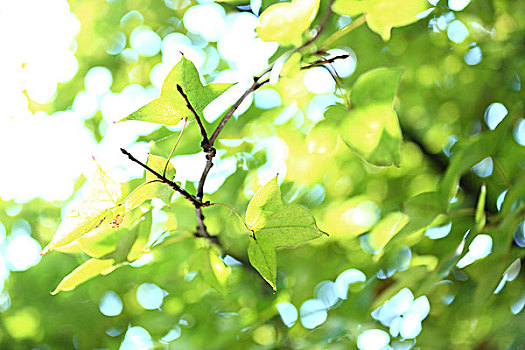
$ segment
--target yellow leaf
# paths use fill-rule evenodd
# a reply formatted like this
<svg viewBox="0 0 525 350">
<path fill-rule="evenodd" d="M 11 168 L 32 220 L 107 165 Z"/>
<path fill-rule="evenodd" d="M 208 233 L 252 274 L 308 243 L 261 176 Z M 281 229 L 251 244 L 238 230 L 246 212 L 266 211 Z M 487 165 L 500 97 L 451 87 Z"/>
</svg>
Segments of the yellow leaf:
<svg viewBox="0 0 525 350">
<path fill-rule="evenodd" d="M 299 44 L 304 31 L 308 29 L 315 18 L 319 7 L 320 0 L 294 0 L 291 2 L 274 4 L 267 8 L 260 16 L 260 25 L 257 30 L 259 37 L 263 40 L 269 42 L 278 42 L 282 45 L 293 44 Z"/>
</svg>

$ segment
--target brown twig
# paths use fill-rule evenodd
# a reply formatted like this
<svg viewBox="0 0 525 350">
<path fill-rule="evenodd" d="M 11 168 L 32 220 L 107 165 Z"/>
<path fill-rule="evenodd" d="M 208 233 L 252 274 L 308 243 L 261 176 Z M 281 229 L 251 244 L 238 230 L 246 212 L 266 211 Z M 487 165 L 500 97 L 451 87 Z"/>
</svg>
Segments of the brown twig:
<svg viewBox="0 0 525 350">
<path fill-rule="evenodd" d="M 319 28 L 314 36 L 308 40 L 300 46 L 294 51 L 299 51 L 313 43 L 320 35 L 324 30 L 332 13 L 331 9 L 333 4 L 336 0 L 330 0 L 330 2 L 328 6 L 328 8 L 324 13 L 319 25 Z"/>
<path fill-rule="evenodd" d="M 162 182 L 167 184 L 189 201 L 197 208 L 205 206 L 209 206 L 210 204 L 209 202 L 203 203 L 202 201 L 198 200 L 192 195 L 178 185 L 172 181 L 168 179 L 137 159 L 133 155 L 123 148 L 120 148 L 121 152 L 127 156 L 132 161 L 140 165 L 147 170 L 157 177 Z"/>
<path fill-rule="evenodd" d="M 307 65 L 301 67 L 301 70 L 309 69 L 315 67 L 322 66 L 326 64 L 330 64 L 336 61 L 336 60 L 349 58 L 351 56 L 348 54 L 342 54 L 344 55 L 340 55 L 332 57 L 333 58 L 319 60 Z"/>
<path fill-rule="evenodd" d="M 227 122 L 232 117 L 234 113 L 246 98 L 250 94 L 258 89 L 270 80 L 266 80 L 259 82 L 261 78 L 271 70 L 271 67 L 260 75 L 254 78 L 254 82 L 236 102 L 228 111 L 217 126 L 209 140 L 210 146 L 214 146 L 213 145 Z"/>
<path fill-rule="evenodd" d="M 201 120 L 199 116 L 191 104 L 187 96 L 184 92 L 182 88 L 178 83 L 176 87 L 176 88 L 181 95 L 185 101 L 188 108 L 192 113 L 194 116 L 198 124 L 203 139 L 203 143 L 208 141 L 207 133 Z"/>
</svg>

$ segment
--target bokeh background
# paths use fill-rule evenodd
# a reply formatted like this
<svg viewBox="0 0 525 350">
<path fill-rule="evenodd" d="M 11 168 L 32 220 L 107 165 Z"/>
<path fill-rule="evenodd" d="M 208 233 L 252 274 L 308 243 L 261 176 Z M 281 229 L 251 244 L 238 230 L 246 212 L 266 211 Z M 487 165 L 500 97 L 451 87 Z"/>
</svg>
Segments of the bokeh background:
<svg viewBox="0 0 525 350">
<path fill-rule="evenodd" d="M 431 1 L 433 10 L 415 24 L 395 30 L 387 43 L 364 25 L 338 41 L 331 54 L 349 53 L 349 58 L 333 63 L 346 92 L 361 72 L 383 66 L 405 69 L 396 105 L 404 135 L 402 167 L 379 168 L 368 165 L 334 137 L 308 134 L 329 106 L 342 101 L 332 76 L 323 68 L 312 69 L 270 85 L 247 98 L 222 134 L 217 160 L 205 188 L 212 200 L 234 207 L 242 214 L 257 188 L 278 174 L 285 201 L 307 206 L 331 237 L 279 253 L 279 291 L 275 295 L 250 268 L 226 257 L 233 270 L 229 292 L 223 297 L 195 275 L 188 263 L 195 241 L 185 238 L 107 276 L 97 277 L 71 292 L 49 295 L 59 281 L 87 257 L 54 252 L 40 258 L 41 248 L 51 240 L 67 205 L 84 182 L 92 157 L 116 180 L 134 187 L 142 181 L 143 171 L 119 153 L 122 146 L 144 160 L 148 152 L 168 156 L 182 126 L 168 127 L 138 122 L 114 123 L 158 96 L 166 74 L 181 59 L 181 52 L 195 64 L 205 82 L 237 82 L 236 86 L 204 110 L 205 121 L 212 124 L 281 51 L 277 43 L 266 43 L 256 36 L 259 12 L 278 1 L 225 2 L 178 0 L 8 0 L 0 2 L 0 122 L 0 347 L 11 349 L 137 349 L 141 348 L 216 349 L 230 348 L 383 349 L 385 336 L 394 349 L 520 349 L 523 343 L 525 291 L 523 274 L 514 264 L 512 279 L 493 273 L 480 261 L 492 252 L 493 232 L 486 232 L 452 273 L 431 289 L 420 289 L 425 279 L 460 243 L 471 222 L 463 216 L 446 217 L 391 251 L 386 266 L 377 266 L 377 254 L 385 244 L 381 227 L 407 221 L 402 204 L 413 196 L 436 189 L 456 140 L 495 129 L 498 124 L 512 117 L 511 132 L 497 153 L 481 161 L 463 178 L 457 198 L 458 209 L 474 206 L 482 183 L 487 186 L 487 212 L 497 215 L 511 185 L 522 175 L 525 164 L 525 130 L 523 82 L 525 71 L 525 3 L 521 1 L 487 0 Z M 177 171 L 177 180 L 193 191 L 204 165 L 197 128 L 191 122 L 172 161 Z M 244 256 L 249 236 L 237 219 L 222 207 L 207 208 L 207 225 L 234 255 Z M 175 197 L 169 208 L 153 201 L 152 243 L 166 230 L 192 230 L 195 224 L 194 209 Z M 524 260 L 525 223 L 522 219 L 505 234 L 514 237 L 509 262 Z M 352 21 L 349 17 L 332 15 L 325 32 L 335 32 Z M 508 285 L 483 302 L 476 299 L 484 291 L 490 293 L 503 277 Z M 405 334 L 398 337 L 387 317 L 398 317 Z M 388 316 L 371 313 L 390 298 Z M 362 280 L 367 281 L 347 296 L 348 282 Z M 421 319 L 406 317 L 410 306 Z M 324 12 L 329 1 L 321 1 Z"/>
</svg>

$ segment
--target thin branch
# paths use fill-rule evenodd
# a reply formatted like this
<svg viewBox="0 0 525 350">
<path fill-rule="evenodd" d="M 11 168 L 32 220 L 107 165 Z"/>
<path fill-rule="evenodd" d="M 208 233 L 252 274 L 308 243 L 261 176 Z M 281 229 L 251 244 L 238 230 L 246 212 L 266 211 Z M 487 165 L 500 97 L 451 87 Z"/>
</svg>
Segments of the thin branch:
<svg viewBox="0 0 525 350">
<path fill-rule="evenodd" d="M 207 142 L 208 139 L 206 131 L 202 122 L 199 116 L 191 104 L 187 96 L 184 92 L 182 88 L 178 83 L 177 85 L 177 89 L 178 91 L 184 99 L 188 108 L 191 111 L 195 118 L 199 126 L 201 134 L 203 139 L 203 143 Z"/>
<path fill-rule="evenodd" d="M 269 68 L 264 72 L 260 75 L 254 78 L 254 82 L 227 112 L 220 122 L 218 126 L 217 126 L 209 140 L 209 144 L 212 148 L 214 144 L 220 133 L 228 121 L 233 115 L 234 113 L 246 98 L 248 96 L 259 88 L 268 81 L 258 82 L 262 77 L 272 69 Z"/>
<path fill-rule="evenodd" d="M 214 158 L 216 154 L 216 150 L 212 147 L 206 154 L 206 164 L 200 179 L 197 190 L 197 200 L 198 198 L 201 202 L 202 201 L 204 189 L 204 184 L 207 177 L 213 165 L 213 158 Z"/>
<path fill-rule="evenodd" d="M 220 243 L 217 236 L 212 236 L 210 235 L 204 222 L 204 216 L 201 207 L 196 207 L 197 225 L 198 232 L 194 236 L 199 237 L 205 238 L 211 241 L 219 246 L 224 249 Z"/>
<path fill-rule="evenodd" d="M 157 178 L 171 187 L 189 201 L 197 208 L 204 207 L 202 206 L 207 206 L 211 203 L 204 203 L 198 200 L 178 185 L 172 181 L 168 179 L 137 159 L 131 154 L 126 150 L 124 148 L 120 148 L 121 152 L 127 156 L 132 161 L 140 165 L 147 170 L 156 176 Z"/>
<path fill-rule="evenodd" d="M 330 0 L 330 4 L 329 2 L 328 8 L 324 13 L 319 25 L 319 28 L 314 36 L 308 40 L 296 49 L 295 51 L 299 51 L 313 43 L 320 35 L 324 30 L 332 13 L 331 9 L 333 4 L 336 0 Z"/>
<path fill-rule="evenodd" d="M 344 55 L 340 55 L 332 57 L 328 59 L 323 59 L 319 60 L 307 65 L 301 67 L 301 70 L 309 69 L 315 67 L 322 66 L 326 64 L 330 64 L 337 60 L 341 59 L 345 59 L 351 56 L 348 54 L 342 54 Z"/>
</svg>

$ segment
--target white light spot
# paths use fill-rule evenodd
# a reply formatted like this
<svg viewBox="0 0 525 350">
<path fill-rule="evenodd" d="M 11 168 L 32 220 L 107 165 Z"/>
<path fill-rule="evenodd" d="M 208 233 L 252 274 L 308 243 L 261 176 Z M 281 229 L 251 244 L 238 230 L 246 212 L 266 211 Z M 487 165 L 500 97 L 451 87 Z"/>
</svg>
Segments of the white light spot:
<svg viewBox="0 0 525 350">
<path fill-rule="evenodd" d="M 153 349 L 153 342 L 151 336 L 147 330 L 141 327 L 136 326 L 128 329 L 126 333 L 125 337 L 119 349 L 122 350 L 148 349 Z"/>
<path fill-rule="evenodd" d="M 515 315 L 516 315 L 521 312 L 525 305 L 525 292 L 522 297 L 514 303 L 512 304 L 510 308 L 512 313 Z"/>
<path fill-rule="evenodd" d="M 343 221 L 351 225 L 351 224 L 367 227 L 374 225 L 377 221 L 379 217 L 379 209 L 377 205 L 373 202 L 369 201 L 364 201 L 355 207 L 350 209 L 343 213 Z"/>
<path fill-rule="evenodd" d="M 417 315 L 420 321 L 424 320 L 428 315 L 430 310 L 430 304 L 427 297 L 425 296 L 421 296 L 414 300 L 414 301 L 407 311 L 406 314 L 413 314 Z"/>
<path fill-rule="evenodd" d="M 288 327 L 290 327 L 294 325 L 298 318 L 298 312 L 294 305 L 288 302 L 281 302 L 276 305 L 276 307 L 279 313 L 284 324 Z"/>
<path fill-rule="evenodd" d="M 355 269 L 348 269 L 343 272 L 336 278 L 335 283 L 335 291 L 338 297 L 341 299 L 347 300 L 349 285 L 352 284 L 366 281 L 366 277 L 364 273 L 359 270 Z"/>
<path fill-rule="evenodd" d="M 227 27 L 225 19 L 225 11 L 220 5 L 211 3 L 207 4 L 197 5 L 190 8 L 185 12 L 183 20 L 185 26 L 190 32 L 201 35 L 206 41 L 216 42 L 222 35 L 226 31 Z"/>
<path fill-rule="evenodd" d="M 447 31 L 447 35 L 450 40 L 455 43 L 458 44 L 462 43 L 469 35 L 469 32 L 467 27 L 459 20 L 454 20 L 453 22 L 449 24 Z"/>
<path fill-rule="evenodd" d="M 514 240 L 516 244 L 520 247 L 525 247 L 525 220 L 522 220 L 517 226 L 514 231 Z"/>
<path fill-rule="evenodd" d="M 488 127 L 493 131 L 497 126 L 505 117 L 508 113 L 507 108 L 502 104 L 498 102 L 490 104 L 486 110 L 484 115 L 484 119 Z"/>
<path fill-rule="evenodd" d="M 498 196 L 496 202 L 496 206 L 498 211 L 501 211 L 501 208 L 503 204 L 505 197 L 508 191 L 509 190 L 503 190 Z"/>
<path fill-rule="evenodd" d="M 389 308 L 391 313 L 396 314 L 402 314 L 408 310 L 414 301 L 414 297 L 412 292 L 408 288 L 404 288 L 398 292 L 395 296 L 390 299 L 388 304 L 388 306 L 386 302 L 384 307 Z"/>
<path fill-rule="evenodd" d="M 102 314 L 109 317 L 118 315 L 122 312 L 123 306 L 122 301 L 118 294 L 113 291 L 109 291 L 104 294 L 99 304 L 99 308 Z"/>
<path fill-rule="evenodd" d="M 448 0 L 448 6 L 451 10 L 456 11 L 461 11 L 469 4 L 471 0 Z"/>
<path fill-rule="evenodd" d="M 358 336 L 357 342 L 357 346 L 359 350 L 381 350 L 386 349 L 387 345 L 388 345 L 390 340 L 390 336 L 385 332 L 381 330 L 377 329 L 371 329 L 365 331 Z"/>
<path fill-rule="evenodd" d="M 492 174 L 493 170 L 493 162 L 491 157 L 487 157 L 482 160 L 478 163 L 473 166 L 472 167 L 472 171 L 478 176 L 483 178 L 488 177 Z"/>
<path fill-rule="evenodd" d="M 258 108 L 267 110 L 281 106 L 282 102 L 279 93 L 275 90 L 271 88 L 263 88 L 265 89 L 257 90 L 254 94 L 254 102 L 256 107 Z"/>
<path fill-rule="evenodd" d="M 465 59 L 466 64 L 471 66 L 479 64 L 482 60 L 483 55 L 482 54 L 481 48 L 478 46 L 474 46 L 467 51 L 464 56 L 464 61 Z"/>
<path fill-rule="evenodd" d="M 438 239 L 446 237 L 449 233 L 450 233 L 452 225 L 452 221 L 447 224 L 442 226 L 430 227 L 425 231 L 425 236 L 429 237 L 431 239 Z"/>
<path fill-rule="evenodd" d="M 421 322 L 417 314 L 407 314 L 403 316 L 403 319 L 400 326 L 400 334 L 403 338 L 408 339 L 412 339 L 416 337 L 421 333 L 422 327 Z"/>
<path fill-rule="evenodd" d="M 161 43 L 161 39 L 158 34 L 154 32 L 150 29 L 146 27 L 137 27 L 132 31 L 130 38 L 130 43 L 133 50 L 137 52 L 138 55 L 148 57 L 154 56 L 160 51 Z"/>
<path fill-rule="evenodd" d="M 176 325 L 175 327 L 170 330 L 167 334 L 160 339 L 160 342 L 167 344 L 168 343 L 179 338 L 181 335 L 181 330 L 180 326 Z"/>
<path fill-rule="evenodd" d="M 163 290 L 155 284 L 151 283 L 142 283 L 137 290 L 137 300 L 140 305 L 144 308 L 149 310 L 158 309 L 162 305 L 164 297 L 167 295 L 167 292 Z"/>
<path fill-rule="evenodd" d="M 73 103 L 73 109 L 81 118 L 86 119 L 90 118 L 97 112 L 98 108 L 98 100 L 96 95 L 85 91 L 80 91 L 76 96 Z"/>
<path fill-rule="evenodd" d="M 272 56 L 279 46 L 277 42 L 265 42 L 256 37 L 255 28 L 259 25 L 259 21 L 258 17 L 250 13 L 244 12 L 242 13 L 232 14 L 228 15 L 228 20 L 229 26 L 227 30 L 218 42 L 217 47 L 223 58 L 227 60 L 232 68 L 244 74 L 244 78 L 252 77 L 262 72 L 268 66 L 268 59 Z"/>
<path fill-rule="evenodd" d="M 138 259 L 130 263 L 129 265 L 133 267 L 140 267 L 145 265 L 152 261 L 154 257 L 154 253 L 145 253 Z"/>
<path fill-rule="evenodd" d="M 316 285 L 314 291 L 314 295 L 318 301 L 319 300 L 324 303 L 325 307 L 328 309 L 332 307 L 337 303 L 339 299 L 337 294 L 335 290 L 335 283 L 331 281 L 322 281 Z"/>
<path fill-rule="evenodd" d="M 252 11 L 255 15 L 259 15 L 260 10 L 262 6 L 262 0 L 250 0 L 250 7 Z"/>
<path fill-rule="evenodd" d="M 469 249 L 465 256 L 459 260 L 456 266 L 460 269 L 469 265 L 475 261 L 483 258 L 487 256 L 491 253 L 492 249 L 492 239 L 490 235 L 484 234 L 479 234 L 474 238 L 469 247 Z"/>
<path fill-rule="evenodd" d="M 6 229 L 3 223 L 0 220 L 0 245 L 4 243 L 6 239 Z"/>
<path fill-rule="evenodd" d="M 103 95 L 108 92 L 113 82 L 113 78 L 111 73 L 109 69 L 105 67 L 92 67 L 86 74 L 84 80 L 84 85 L 87 91 L 97 96 Z"/>
<path fill-rule="evenodd" d="M 314 94 L 325 94 L 333 92 L 335 88 L 335 82 L 329 72 L 324 68 L 319 67 L 315 67 L 307 70 L 304 76 L 304 84 L 307 90 Z"/>
<path fill-rule="evenodd" d="M 115 55 L 119 54 L 125 47 L 126 45 L 126 37 L 124 33 L 122 32 L 118 32 L 108 37 L 105 46 L 105 50 L 108 54 Z"/>
<path fill-rule="evenodd" d="M 304 327 L 308 329 L 312 329 L 324 323 L 327 318 L 327 314 L 326 307 L 322 301 L 315 299 L 310 299 L 301 304 L 300 312 L 301 322 Z"/>
<path fill-rule="evenodd" d="M 7 244 L 5 255 L 9 269 L 15 271 L 24 271 L 37 264 L 41 258 L 40 254 L 42 250 L 40 244 L 33 238 L 26 234 L 18 234 L 9 236 Z"/>
<path fill-rule="evenodd" d="M 520 146 L 525 146 L 525 119 L 521 118 L 516 122 L 513 132 L 514 138 L 518 144 L 522 145 Z"/>
</svg>

